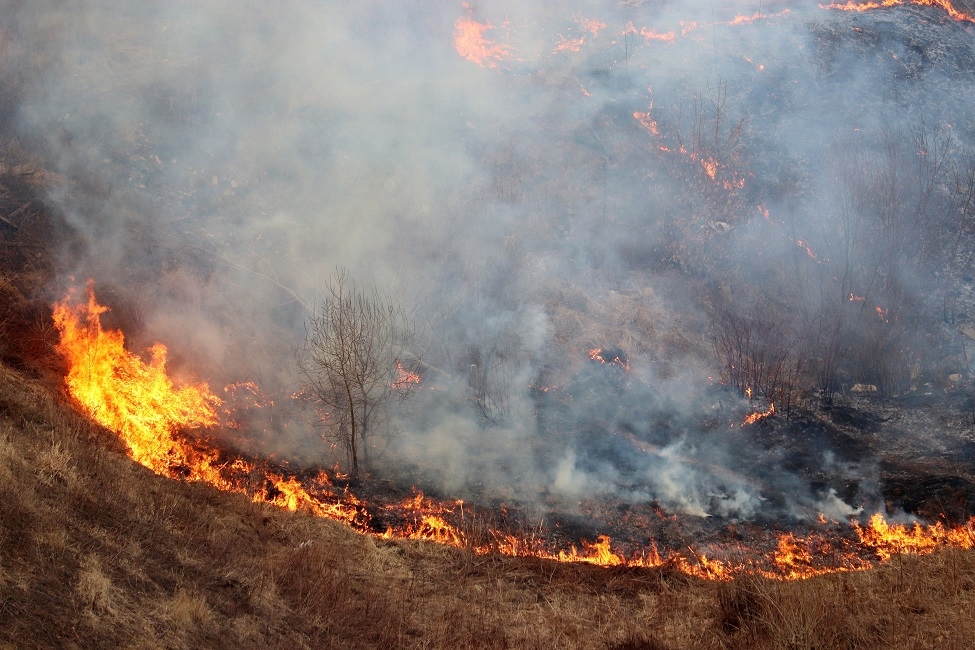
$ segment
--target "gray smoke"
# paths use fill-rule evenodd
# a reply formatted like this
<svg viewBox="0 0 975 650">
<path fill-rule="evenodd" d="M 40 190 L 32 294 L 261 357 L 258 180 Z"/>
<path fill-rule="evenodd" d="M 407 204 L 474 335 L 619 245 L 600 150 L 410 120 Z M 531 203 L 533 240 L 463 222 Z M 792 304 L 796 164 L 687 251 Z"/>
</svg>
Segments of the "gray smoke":
<svg viewBox="0 0 975 650">
<path fill-rule="evenodd" d="M 918 187 L 918 125 L 923 124 L 933 149 L 945 145 L 945 169 L 959 161 L 974 132 L 972 28 L 930 8 L 854 14 L 823 10 L 814 2 L 535 2 L 229 2 L 38 1 L 5 3 L 0 59 L 16 131 L 61 178 L 47 199 L 65 222 L 62 276 L 92 277 L 117 304 L 131 305 L 133 347 L 159 339 L 172 349 L 174 371 L 220 384 L 248 379 L 284 395 L 297 389 L 291 353 L 330 273 L 344 265 L 360 283 L 385 285 L 411 308 L 424 339 L 425 389 L 392 418 L 395 434 L 378 467 L 451 491 L 541 503 L 603 496 L 726 517 L 848 515 L 870 498 L 875 467 L 822 450 L 821 471 L 861 487 L 841 496 L 829 481 L 816 485 L 737 426 L 750 407 L 718 384 L 727 371 L 712 341 L 722 313 L 732 322 L 775 324 L 762 335 L 824 357 L 815 325 L 847 288 L 871 304 L 906 314 L 929 292 L 936 238 L 908 250 L 913 230 L 869 251 L 863 244 L 878 227 L 863 216 L 884 213 L 868 198 L 889 187 L 903 213 L 923 220 L 946 204 L 948 171 L 938 172 L 932 192 Z M 305 414 L 262 424 L 264 445 L 287 455 L 329 463 L 329 452 Z M 461 56 L 453 41 L 464 18 L 492 25 L 482 36 L 505 53 L 478 64 Z M 905 367 L 925 345 L 908 326 L 898 340 Z M 620 349 L 630 368 L 589 361 L 589 349 Z M 880 259 L 902 268 L 895 278 Z"/>
</svg>

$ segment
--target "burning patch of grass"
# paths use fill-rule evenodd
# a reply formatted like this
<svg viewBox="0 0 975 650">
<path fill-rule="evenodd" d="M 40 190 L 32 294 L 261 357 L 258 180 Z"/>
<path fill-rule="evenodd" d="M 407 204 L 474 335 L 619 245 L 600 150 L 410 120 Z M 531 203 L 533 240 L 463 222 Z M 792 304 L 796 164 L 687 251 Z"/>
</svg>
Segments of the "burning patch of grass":
<svg viewBox="0 0 975 650">
<path fill-rule="evenodd" d="M 975 603 L 975 553 L 953 549 L 922 557 L 898 557 L 876 570 L 785 583 L 753 576 L 722 584 L 694 579 L 669 566 L 653 569 L 565 564 L 533 558 L 505 558 L 419 541 L 387 541 L 361 536 L 336 523 L 251 502 L 243 495 L 222 493 L 204 485 L 163 479 L 132 463 L 113 437 L 73 412 L 49 386 L 0 365 L 0 643 L 0 647 L 310 648 L 315 647 L 440 648 L 727 648 L 964 647 L 975 631 L 969 612 Z"/>
</svg>

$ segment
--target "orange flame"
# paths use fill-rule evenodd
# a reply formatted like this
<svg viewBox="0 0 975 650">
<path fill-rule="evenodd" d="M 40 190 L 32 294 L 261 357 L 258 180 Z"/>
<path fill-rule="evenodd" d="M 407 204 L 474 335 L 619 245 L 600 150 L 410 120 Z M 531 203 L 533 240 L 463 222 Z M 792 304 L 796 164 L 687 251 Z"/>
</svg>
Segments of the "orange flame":
<svg viewBox="0 0 975 650">
<path fill-rule="evenodd" d="M 581 47 L 587 43 L 587 36 L 584 34 L 578 38 L 568 38 L 559 34 L 560 43 L 554 48 L 553 53 L 565 51 L 571 51 L 575 52 L 579 51 Z M 579 31 L 588 32 L 590 38 L 595 38 L 601 29 L 605 28 L 606 24 L 594 19 L 585 19 L 578 16 L 575 20 L 578 26 Z M 573 28 L 569 31 L 576 31 Z"/>
<path fill-rule="evenodd" d="M 761 412 L 755 412 L 746 416 L 742 424 L 742 426 L 750 425 L 767 418 L 775 414 L 775 410 L 774 403 L 771 403 L 769 408 L 765 411 Z"/>
<path fill-rule="evenodd" d="M 635 111 L 632 116 L 654 136 L 660 136 L 659 128 L 655 120 L 653 120 L 649 111 L 645 112 Z"/>
<path fill-rule="evenodd" d="M 858 3 L 850 0 L 845 3 L 834 3 L 826 5 L 821 4 L 819 8 L 831 10 L 852 11 L 861 12 L 903 5 L 909 5 L 935 7 L 940 8 L 946 12 L 950 18 L 962 22 L 975 22 L 975 17 L 957 9 L 950 0 L 893 0 L 871 1 L 863 3 Z"/>
<path fill-rule="evenodd" d="M 949 528 L 939 522 L 931 526 L 925 526 L 915 523 L 910 527 L 899 524 L 890 524 L 878 513 L 871 517 L 866 527 L 862 528 L 854 522 L 853 526 L 862 544 L 872 549 L 880 559 L 886 561 L 896 554 L 909 554 L 922 555 L 929 554 L 941 548 L 950 547 L 969 549 L 975 547 L 975 517 L 971 518 L 966 526 Z"/>
<path fill-rule="evenodd" d="M 158 343 L 150 348 L 148 363 L 125 349 L 123 334 L 118 331 L 103 331 L 100 316 L 109 309 L 97 303 L 91 283 L 87 289 L 88 301 L 71 308 L 67 301 L 55 305 L 53 313 L 54 322 L 61 334 L 57 349 L 68 361 L 69 370 L 66 380 L 69 392 L 97 422 L 118 433 L 128 445 L 135 460 L 155 471 L 167 473 L 172 465 L 186 465 L 188 460 L 186 452 L 171 436 L 177 429 L 207 427 L 217 424 L 216 408 L 222 403 L 204 383 L 176 388 L 166 372 L 167 348 Z"/>
<path fill-rule="evenodd" d="M 638 31 L 630 20 L 621 34 L 624 36 L 632 35 L 639 35 L 643 37 L 646 42 L 653 40 L 664 42 L 673 42 L 676 38 L 676 34 L 672 31 L 663 33 L 659 33 L 644 26 Z"/>
<path fill-rule="evenodd" d="M 479 23 L 469 15 L 458 19 L 455 23 L 455 31 L 454 46 L 459 55 L 466 59 L 486 68 L 496 68 L 499 61 L 510 59 L 510 49 L 505 45 L 496 43 L 485 37 L 485 33 L 494 27 L 489 23 Z"/>
<path fill-rule="evenodd" d="M 419 374 L 404 367 L 400 361 L 395 362 L 397 373 L 396 377 L 392 384 L 393 389 L 408 389 L 420 383 L 421 379 Z"/>
<path fill-rule="evenodd" d="M 597 361 L 603 364 L 618 365 L 628 372 L 630 369 L 629 363 L 618 355 L 610 357 L 607 356 L 602 349 L 595 348 L 588 351 L 589 359 L 592 361 Z"/>
<path fill-rule="evenodd" d="M 715 180 L 718 166 L 716 161 L 712 158 L 708 157 L 709 158 L 702 158 L 700 162 L 705 171 L 711 180 Z"/>
<path fill-rule="evenodd" d="M 818 261 L 818 257 L 812 250 L 807 243 L 802 240 L 795 240 L 798 247 L 803 248 L 810 259 Z"/>
<path fill-rule="evenodd" d="M 215 449 L 192 444 L 176 435 L 182 429 L 212 427 L 218 423 L 217 409 L 222 403 L 204 383 L 176 386 L 166 372 L 166 347 L 158 342 L 149 349 L 149 362 L 126 350 L 122 332 L 102 329 L 101 316 L 109 310 L 97 302 L 91 282 L 87 289 L 87 302 L 74 304 L 72 296 L 54 306 L 53 319 L 61 337 L 57 349 L 68 363 L 67 387 L 70 394 L 95 421 L 113 431 L 126 443 L 134 460 L 158 474 L 169 477 L 204 482 L 224 490 L 249 494 L 253 500 L 271 503 L 291 510 L 306 509 L 320 516 L 361 524 L 360 504 L 350 494 L 338 501 L 330 494 L 328 478 L 322 472 L 309 482 L 325 495 L 333 497 L 331 501 L 315 497 L 297 479 L 272 472 L 263 472 L 266 486 L 255 493 L 248 492 L 245 481 L 234 481 L 233 476 L 247 476 L 261 469 L 241 458 L 225 462 Z"/>
<path fill-rule="evenodd" d="M 757 12 L 751 16 L 741 15 L 736 16 L 726 24 L 730 25 L 737 25 L 746 24 L 773 17 L 779 17 L 787 15 L 791 12 L 787 9 L 780 12 L 772 14 L 768 14 Z"/>
<path fill-rule="evenodd" d="M 69 364 L 66 381 L 70 394 L 93 419 L 116 432 L 127 444 L 135 460 L 163 476 L 205 482 L 223 490 L 248 494 L 251 499 L 340 521 L 359 531 L 371 534 L 371 518 L 363 503 L 347 491 L 337 494 L 324 471 L 302 479 L 268 470 L 266 466 L 240 458 L 226 458 L 203 441 L 190 442 L 178 436 L 181 429 L 215 426 L 220 402 L 204 383 L 176 386 L 165 371 L 165 347 L 158 343 L 150 349 L 148 363 L 125 349 L 122 332 L 102 330 L 101 317 L 108 309 L 98 303 L 89 283 L 86 302 L 77 302 L 71 297 L 54 306 L 54 320 L 61 336 L 57 348 Z M 879 512 L 865 526 L 851 523 L 858 541 L 836 535 L 843 547 L 843 553 L 834 550 L 824 534 L 814 532 L 802 537 L 791 533 L 779 535 L 777 550 L 766 557 L 746 560 L 714 559 L 702 554 L 671 551 L 662 557 L 654 544 L 627 557 L 612 548 L 610 537 L 603 535 L 577 549 L 557 550 L 537 539 L 490 530 L 486 542 L 476 541 L 454 522 L 466 520 L 463 501 L 440 502 L 417 492 L 412 498 L 386 509 L 406 512 L 408 523 L 387 530 L 383 536 L 426 540 L 469 549 L 478 554 L 495 553 L 511 556 L 528 556 L 563 562 L 583 562 L 606 566 L 656 567 L 668 563 L 689 575 L 711 580 L 727 580 L 742 573 L 756 573 L 779 579 L 799 579 L 830 572 L 860 570 L 872 567 L 876 561 L 863 558 L 864 551 L 882 562 L 898 554 L 927 554 L 947 547 L 975 548 L 975 516 L 962 526 L 952 528 L 941 524 L 908 526 L 888 523 Z M 596 348 L 590 358 L 606 363 L 623 363 L 618 357 L 608 362 Z M 257 393 L 256 385 L 242 383 L 230 386 Z M 826 557 L 841 559 L 828 567 L 818 564 Z M 774 404 L 765 415 L 774 413 Z"/>
</svg>

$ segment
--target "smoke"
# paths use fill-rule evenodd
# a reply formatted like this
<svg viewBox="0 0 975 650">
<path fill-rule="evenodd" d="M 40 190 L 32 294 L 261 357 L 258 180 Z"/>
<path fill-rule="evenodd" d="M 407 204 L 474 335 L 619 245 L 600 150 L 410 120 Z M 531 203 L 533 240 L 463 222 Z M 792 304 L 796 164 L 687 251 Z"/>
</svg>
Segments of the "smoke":
<svg viewBox="0 0 975 650">
<path fill-rule="evenodd" d="M 838 353 L 828 333 L 857 342 L 863 379 L 897 392 L 903 368 L 927 356 L 918 329 L 942 239 L 949 173 L 975 129 L 971 103 L 972 29 L 929 8 L 853 14 L 823 10 L 813 2 L 715 3 L 691 2 L 460 3 L 149 1 L 8 2 L 0 59 L 16 131 L 61 179 L 46 198 L 63 219 L 61 276 L 92 277 L 116 305 L 130 304 L 135 342 L 164 341 L 172 350 L 175 370 L 213 382 L 254 380 L 270 392 L 296 389 L 290 356 L 331 272 L 343 265 L 362 283 L 385 285 L 411 307 L 424 340 L 425 389 L 392 419 L 395 434 L 379 466 L 455 494 L 500 495 L 539 505 L 597 495 L 723 517 L 848 515 L 874 494 L 875 463 L 840 450 L 808 450 L 816 480 L 773 444 L 737 425 L 750 406 L 720 384 L 731 368 L 715 343 L 726 326 L 753 328 L 766 360 L 782 351 L 782 381 L 790 371 L 808 392 Z M 282 453 L 328 459 L 318 433 L 298 416 L 268 434 Z M 494 55 L 480 62 L 463 57 L 453 42 L 462 20 L 475 20 Z M 618 364 L 589 361 L 592 348 L 617 349 L 625 357 Z M 918 165 L 920 138 L 930 145 L 927 161 L 946 151 L 938 169 Z M 862 315 L 847 315 L 846 294 L 864 295 Z M 885 188 L 894 193 L 883 207 L 875 199 Z"/>
</svg>

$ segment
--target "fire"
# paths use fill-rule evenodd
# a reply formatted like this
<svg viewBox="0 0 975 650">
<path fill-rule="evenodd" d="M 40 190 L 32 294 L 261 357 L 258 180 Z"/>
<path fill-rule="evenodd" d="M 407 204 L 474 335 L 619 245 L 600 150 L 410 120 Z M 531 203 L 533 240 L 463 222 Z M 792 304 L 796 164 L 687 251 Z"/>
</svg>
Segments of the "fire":
<svg viewBox="0 0 975 650">
<path fill-rule="evenodd" d="M 660 136 L 659 128 L 655 120 L 653 120 L 649 111 L 645 112 L 635 111 L 632 116 L 654 136 Z"/>
<path fill-rule="evenodd" d="M 659 33 L 646 27 L 642 27 L 638 31 L 630 20 L 627 24 L 621 35 L 625 37 L 629 35 L 639 35 L 643 37 L 646 43 L 652 40 L 671 43 L 676 39 L 676 34 L 672 31 L 663 33 Z"/>
<path fill-rule="evenodd" d="M 347 490 L 337 490 L 324 471 L 299 477 L 272 470 L 268 462 L 227 456 L 203 440 L 191 441 L 180 434 L 186 428 L 210 428 L 219 424 L 217 412 L 222 403 L 204 383 L 176 385 L 166 372 L 166 348 L 158 343 L 149 349 L 148 362 L 125 349 L 122 332 L 102 329 L 101 316 L 109 310 L 98 303 L 89 284 L 86 301 L 76 301 L 72 295 L 54 306 L 54 320 L 61 336 L 57 348 L 68 363 L 66 383 L 71 396 L 93 419 L 116 432 L 127 444 L 134 460 L 168 478 L 205 482 L 222 490 L 245 494 L 254 500 L 339 521 L 362 533 L 375 535 L 372 509 Z M 605 566 L 657 567 L 668 564 L 687 574 L 708 580 L 727 580 L 747 572 L 779 579 L 800 579 L 831 572 L 867 569 L 898 554 L 925 554 L 949 547 L 968 549 L 975 547 L 975 517 L 959 527 L 891 524 L 878 512 L 863 526 L 851 520 L 852 535 L 840 533 L 838 524 L 828 532 L 813 532 L 804 536 L 788 533 L 779 535 L 777 549 L 769 554 L 729 560 L 727 548 L 716 547 L 717 558 L 691 551 L 672 550 L 661 554 L 654 543 L 626 554 L 613 549 L 611 537 L 600 534 L 595 541 L 560 550 L 547 543 L 542 536 L 488 529 L 466 512 L 463 501 L 438 501 L 417 492 L 409 499 L 380 509 L 398 524 L 390 525 L 381 537 L 425 540 L 469 550 L 476 554 L 496 553 L 509 556 L 532 557 L 562 562 L 582 562 Z M 267 404 L 255 383 L 241 382 L 227 386 L 228 395 L 238 391 L 250 394 L 255 405 Z M 621 356 L 594 349 L 589 352 L 591 360 L 627 366 Z M 745 424 L 774 414 L 774 404 L 767 412 L 750 415 Z M 475 537 L 467 531 L 482 531 Z"/>
<path fill-rule="evenodd" d="M 599 348 L 595 348 L 588 351 L 589 359 L 599 363 L 612 365 L 614 364 L 618 365 L 628 372 L 630 368 L 629 364 L 622 352 L 615 354 L 603 350 Z"/>
<path fill-rule="evenodd" d="M 705 171 L 711 180 L 715 180 L 718 166 L 716 161 L 712 158 L 708 157 L 709 158 L 702 158 L 700 162 Z"/>
<path fill-rule="evenodd" d="M 596 543 L 585 543 L 583 546 L 584 552 L 580 554 L 574 546 L 568 553 L 563 551 L 559 553 L 558 560 L 565 562 L 584 562 L 596 564 L 603 566 L 618 566 L 625 563 L 622 557 L 611 550 L 611 539 L 605 535 L 600 535 Z"/>
<path fill-rule="evenodd" d="M 221 402 L 204 383 L 176 387 L 166 372 L 167 348 L 158 343 L 150 348 L 148 363 L 125 349 L 121 331 L 103 331 L 100 317 L 109 309 L 97 303 L 92 286 L 88 285 L 86 302 L 73 307 L 66 301 L 55 305 L 53 315 L 61 339 L 56 349 L 67 359 L 69 370 L 66 380 L 69 392 L 94 420 L 119 434 L 129 447 L 134 460 L 160 473 L 169 473 L 172 466 L 188 466 L 189 459 L 185 449 L 173 439 L 173 433 L 180 428 L 212 427 L 218 421 L 216 410 Z"/>
<path fill-rule="evenodd" d="M 682 145 L 675 149 L 665 143 L 666 138 L 662 133 L 657 122 L 652 116 L 653 104 L 652 98 L 649 102 L 647 111 L 633 111 L 633 118 L 655 138 L 657 149 L 664 153 L 676 152 L 692 162 L 700 165 L 709 180 L 725 190 L 730 192 L 744 188 L 745 180 L 734 170 L 730 170 L 706 151 L 701 150 L 690 151 Z M 652 88 L 648 88 L 648 94 L 652 96 Z M 719 179 L 719 172 L 723 178 Z"/>
<path fill-rule="evenodd" d="M 814 260 L 818 261 L 818 257 L 812 250 L 807 243 L 802 240 L 795 240 L 797 246 L 804 249 L 808 257 Z"/>
<path fill-rule="evenodd" d="M 845 3 L 834 3 L 826 5 L 821 4 L 819 8 L 831 10 L 852 11 L 861 12 L 903 5 L 908 5 L 936 7 L 945 11 L 951 19 L 962 22 L 975 22 L 975 17 L 957 9 L 950 0 L 893 0 L 871 1 L 863 3 L 858 3 L 850 0 Z"/>
<path fill-rule="evenodd" d="M 650 99 L 647 112 L 634 111 L 633 116 L 636 120 L 654 136 L 660 139 L 661 135 L 657 122 L 652 118 L 653 100 Z M 648 94 L 652 96 L 652 87 L 648 87 Z M 663 145 L 660 145 L 662 149 L 664 149 Z"/>
<path fill-rule="evenodd" d="M 732 566 L 720 560 L 710 559 L 706 555 L 694 556 L 694 564 L 683 555 L 675 557 L 674 562 L 679 569 L 685 574 L 708 580 L 727 581 L 731 580 L 736 573 Z"/>
<path fill-rule="evenodd" d="M 787 9 L 780 12 L 772 14 L 768 14 L 757 12 L 751 16 L 741 15 L 736 16 L 726 24 L 730 25 L 740 25 L 755 22 L 759 20 L 766 19 L 773 17 L 779 17 L 787 15 L 791 12 Z"/>
<path fill-rule="evenodd" d="M 183 429 L 213 427 L 220 422 L 216 411 L 222 404 L 205 383 L 176 386 L 166 371 L 166 347 L 158 342 L 150 348 L 148 363 L 125 348 L 123 332 L 102 329 L 101 316 L 109 310 L 97 302 L 93 288 L 89 282 L 86 302 L 76 302 L 71 296 L 53 307 L 53 319 L 61 335 L 57 350 L 69 364 L 66 382 L 69 393 L 95 421 L 116 433 L 127 445 L 134 461 L 163 476 L 207 483 L 223 490 L 248 494 L 253 500 L 271 503 L 290 510 L 306 509 L 317 515 L 361 526 L 365 524 L 359 502 L 352 495 L 334 496 L 326 474 L 321 472 L 309 481 L 310 489 L 293 477 L 270 471 L 242 458 L 223 459 L 218 451 L 201 443 L 194 444 L 177 435 Z M 263 487 L 254 492 L 247 489 L 248 479 L 256 474 L 263 475 Z M 243 382 L 227 386 L 229 393 L 242 388 L 256 390 L 256 385 Z M 310 487 L 320 493 L 321 497 L 313 496 Z"/>
<path fill-rule="evenodd" d="M 421 379 L 419 373 L 411 371 L 404 367 L 400 361 L 396 360 L 395 364 L 397 373 L 395 379 L 392 384 L 392 388 L 404 390 L 409 389 L 419 384 Z"/>
<path fill-rule="evenodd" d="M 585 36 L 580 37 L 577 39 L 567 39 L 563 36 L 559 35 L 560 43 L 553 49 L 553 53 L 557 53 L 567 51 L 578 52 L 586 42 Z"/>
<path fill-rule="evenodd" d="M 797 565 L 811 566 L 813 560 L 812 555 L 808 548 L 798 542 L 792 532 L 779 536 L 778 544 L 778 548 L 774 556 L 774 560 L 777 566 L 783 567 L 787 567 L 791 570 Z"/>
<path fill-rule="evenodd" d="M 455 23 L 455 31 L 454 46 L 459 55 L 466 59 L 486 68 L 496 68 L 499 61 L 510 59 L 510 49 L 505 45 L 496 43 L 486 38 L 485 33 L 494 27 L 489 23 L 479 23 L 469 15 L 458 19 Z"/>
<path fill-rule="evenodd" d="M 577 38 L 567 38 L 561 34 L 559 35 L 560 43 L 554 48 L 553 53 L 567 51 L 578 52 L 581 47 L 587 43 L 587 35 L 584 34 Z M 601 29 L 605 28 L 606 24 L 597 20 L 577 17 L 576 22 L 578 26 L 578 31 L 588 32 L 590 38 L 595 38 Z M 576 29 L 570 29 L 570 31 L 577 31 Z"/>
<path fill-rule="evenodd" d="M 879 512 L 871 517 L 866 527 L 861 527 L 854 522 L 853 526 L 862 544 L 872 549 L 881 560 L 885 561 L 897 554 L 909 554 L 922 555 L 929 554 L 941 548 L 950 547 L 970 549 L 975 545 L 975 517 L 969 519 L 967 525 L 954 528 L 946 528 L 940 521 L 931 526 L 925 526 L 915 523 L 910 527 L 899 524 L 889 524 Z"/>
<path fill-rule="evenodd" d="M 774 415 L 775 413 L 775 408 L 774 403 L 770 403 L 769 408 L 765 411 L 757 412 L 747 415 L 743 422 L 742 426 L 750 425 Z"/>
</svg>

